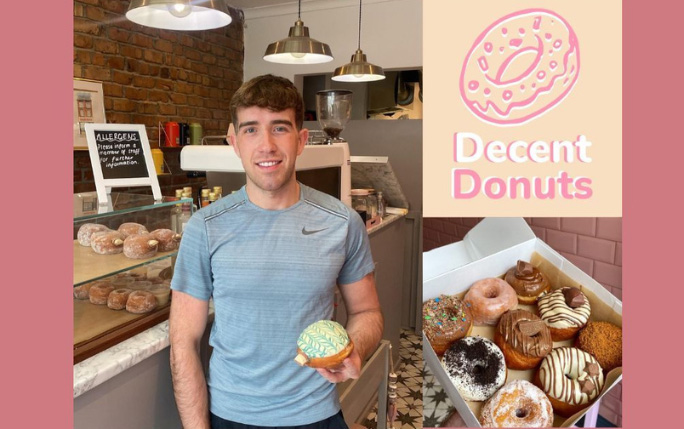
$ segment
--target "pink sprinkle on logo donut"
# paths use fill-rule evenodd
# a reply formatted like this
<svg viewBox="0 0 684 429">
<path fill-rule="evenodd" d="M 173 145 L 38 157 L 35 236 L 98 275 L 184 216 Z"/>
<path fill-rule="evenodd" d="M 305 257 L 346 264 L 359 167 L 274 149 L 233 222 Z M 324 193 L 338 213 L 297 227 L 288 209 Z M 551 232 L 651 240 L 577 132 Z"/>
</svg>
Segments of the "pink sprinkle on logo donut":
<svg viewBox="0 0 684 429">
<path fill-rule="evenodd" d="M 542 9 L 527 9 L 510 14 L 496 21 L 483 31 L 474 42 L 464 61 L 459 82 L 462 99 L 470 111 L 485 122 L 501 126 L 510 126 L 523 124 L 541 116 L 556 106 L 570 93 L 578 78 L 580 68 L 578 40 L 572 28 L 563 18 L 554 12 Z"/>
</svg>

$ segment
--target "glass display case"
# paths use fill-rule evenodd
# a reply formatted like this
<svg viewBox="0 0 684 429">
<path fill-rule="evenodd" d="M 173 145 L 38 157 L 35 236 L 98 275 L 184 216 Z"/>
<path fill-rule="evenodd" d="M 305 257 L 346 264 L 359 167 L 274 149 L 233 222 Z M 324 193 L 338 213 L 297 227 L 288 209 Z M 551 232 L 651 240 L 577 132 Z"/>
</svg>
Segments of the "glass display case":
<svg viewBox="0 0 684 429">
<path fill-rule="evenodd" d="M 180 237 L 184 224 L 195 209 L 191 198 L 164 197 L 161 201 L 154 201 L 153 196 L 121 193 L 112 193 L 107 206 L 99 206 L 95 192 L 74 194 L 73 254 L 74 322 L 74 364 L 81 361 L 167 319 L 169 314 L 170 282 Z M 143 253 L 130 251 L 136 249 L 126 241 L 126 253 L 123 244 L 115 240 L 119 249 L 110 254 L 103 254 L 103 249 L 92 243 L 99 240 L 98 234 L 107 234 L 109 230 L 117 231 L 122 224 L 136 224 L 144 226 L 150 233 L 156 230 L 165 230 L 166 236 L 150 244 L 151 249 Z M 129 293 L 137 291 L 145 291 L 135 295 L 140 299 L 144 296 L 147 300 L 141 305 L 133 306 Z M 119 292 L 117 301 L 110 297 L 111 291 Z M 167 250 L 161 246 L 165 243 L 173 249 Z M 156 299 L 151 301 L 150 294 Z"/>
</svg>

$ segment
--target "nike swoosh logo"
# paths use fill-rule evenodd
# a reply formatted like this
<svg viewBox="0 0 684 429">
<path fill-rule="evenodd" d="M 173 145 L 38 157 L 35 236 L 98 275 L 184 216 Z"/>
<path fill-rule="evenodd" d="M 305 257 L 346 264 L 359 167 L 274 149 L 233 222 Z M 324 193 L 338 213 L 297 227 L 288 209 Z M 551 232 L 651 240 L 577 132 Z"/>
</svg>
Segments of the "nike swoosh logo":
<svg viewBox="0 0 684 429">
<path fill-rule="evenodd" d="M 302 230 L 302 234 L 305 235 L 309 235 L 317 233 L 328 229 L 329 228 L 325 228 L 316 230 L 306 230 L 306 227 L 303 227 Z"/>
</svg>

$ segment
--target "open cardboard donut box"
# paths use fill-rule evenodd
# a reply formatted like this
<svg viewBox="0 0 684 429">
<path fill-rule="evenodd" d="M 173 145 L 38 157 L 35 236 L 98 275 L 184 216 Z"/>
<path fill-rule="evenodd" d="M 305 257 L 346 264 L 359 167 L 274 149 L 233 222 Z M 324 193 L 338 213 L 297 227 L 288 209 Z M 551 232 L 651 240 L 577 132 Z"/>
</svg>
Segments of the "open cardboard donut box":
<svg viewBox="0 0 684 429">
<path fill-rule="evenodd" d="M 607 321 L 622 327 L 622 303 L 601 285 L 535 236 L 523 218 L 485 218 L 468 233 L 463 241 L 438 248 L 423 254 L 423 301 L 445 294 L 463 297 L 470 286 L 477 281 L 489 277 L 501 277 L 520 260 L 528 261 L 541 270 L 549 279 L 553 289 L 568 286 L 579 287 L 590 301 L 591 309 L 590 321 Z M 465 401 L 451 382 L 427 338 L 423 335 L 423 352 L 424 360 L 444 389 L 468 427 L 481 427 L 479 421 L 480 411 L 485 402 Z M 553 427 L 572 427 L 595 404 L 596 400 L 568 419 L 555 414 Z M 606 374 L 604 387 L 597 401 L 622 380 L 622 368 L 618 367 Z M 536 369 L 523 371 L 508 369 L 507 382 L 517 379 L 532 381 Z M 471 335 L 493 339 L 495 327 L 474 326 Z M 554 342 L 554 347 L 571 346 L 574 340 Z M 518 305 L 537 314 L 536 305 Z"/>
</svg>

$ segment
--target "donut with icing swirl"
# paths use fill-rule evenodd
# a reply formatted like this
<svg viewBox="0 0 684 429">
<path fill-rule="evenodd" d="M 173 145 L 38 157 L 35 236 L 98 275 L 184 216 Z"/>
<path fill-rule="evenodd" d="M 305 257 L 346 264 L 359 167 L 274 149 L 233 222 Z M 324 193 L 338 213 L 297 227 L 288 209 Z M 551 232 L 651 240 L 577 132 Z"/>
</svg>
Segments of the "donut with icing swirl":
<svg viewBox="0 0 684 429">
<path fill-rule="evenodd" d="M 329 320 L 320 320 L 310 325 L 302 331 L 297 341 L 297 355 L 294 360 L 301 366 L 308 366 L 314 368 L 333 368 L 339 366 L 342 362 L 353 350 L 353 343 L 346 331 L 339 323 Z"/>
<path fill-rule="evenodd" d="M 501 316 L 494 335 L 494 341 L 502 351 L 506 359 L 507 368 L 522 370 L 535 368 L 541 361 L 553 348 L 550 330 L 539 317 L 528 311 L 521 309 L 517 309 L 506 312 Z"/>
<path fill-rule="evenodd" d="M 590 303 L 586 296 L 577 288 L 573 287 L 565 287 L 556 290 L 539 298 L 538 303 L 538 311 L 541 318 L 549 327 L 553 341 L 563 341 L 574 337 L 580 329 L 587 324 L 591 311 Z"/>
<path fill-rule="evenodd" d="M 516 266 L 508 270 L 504 278 L 506 282 L 510 284 L 517 293 L 519 304 L 534 304 L 541 294 L 550 290 L 550 284 L 547 278 L 538 268 L 527 262 L 518 259 Z"/>
<path fill-rule="evenodd" d="M 600 394 L 604 384 L 604 376 L 600 365 L 596 359 L 588 353 L 573 347 L 561 347 L 552 350 L 543 360 L 534 377 L 534 383 L 547 395 L 556 413 L 564 417 L 568 417 L 588 407 Z"/>
</svg>

